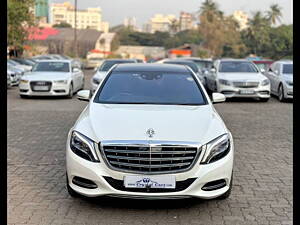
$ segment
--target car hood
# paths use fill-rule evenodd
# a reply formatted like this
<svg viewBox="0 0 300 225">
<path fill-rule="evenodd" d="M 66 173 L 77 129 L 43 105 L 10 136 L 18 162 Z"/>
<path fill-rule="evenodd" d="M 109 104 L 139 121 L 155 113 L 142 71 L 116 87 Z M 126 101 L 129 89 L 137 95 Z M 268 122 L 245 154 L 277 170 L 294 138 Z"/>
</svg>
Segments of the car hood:
<svg viewBox="0 0 300 225">
<path fill-rule="evenodd" d="M 198 142 L 204 144 L 221 135 L 228 131 L 222 120 L 211 105 L 195 106 L 152 105 L 119 105 L 91 103 L 82 113 L 75 125 L 73 129 L 84 134 L 97 142 L 111 140 L 149 140 L 172 141 L 185 141 Z M 150 139 L 146 133 L 149 128 L 154 129 L 155 135 Z"/>
<path fill-rule="evenodd" d="M 32 73 L 28 73 L 23 76 L 23 79 L 32 80 L 30 81 L 39 80 L 59 80 L 68 79 L 68 78 L 70 75 L 70 73 L 64 72 L 30 72 Z"/>
<path fill-rule="evenodd" d="M 223 79 L 231 81 L 261 81 L 265 79 L 266 79 L 266 77 L 260 73 L 220 73 L 218 74 L 220 79 Z"/>
<path fill-rule="evenodd" d="M 102 80 L 104 78 L 108 71 L 97 71 L 95 75 L 92 77 L 97 79 L 99 80 Z"/>
</svg>

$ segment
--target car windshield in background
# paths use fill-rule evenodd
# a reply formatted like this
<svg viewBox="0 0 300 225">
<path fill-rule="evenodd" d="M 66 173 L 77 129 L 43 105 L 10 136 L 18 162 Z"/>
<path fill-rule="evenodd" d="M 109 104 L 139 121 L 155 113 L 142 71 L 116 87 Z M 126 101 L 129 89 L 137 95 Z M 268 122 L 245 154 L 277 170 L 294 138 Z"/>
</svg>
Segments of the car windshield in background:
<svg viewBox="0 0 300 225">
<path fill-rule="evenodd" d="M 212 62 L 204 61 L 197 60 L 193 60 L 197 65 L 200 70 L 206 69 L 210 69 L 212 64 Z"/>
<path fill-rule="evenodd" d="M 206 104 L 205 98 L 191 73 L 173 73 L 151 72 L 115 72 L 110 75 L 95 98 L 95 102 L 110 104 L 161 104 L 184 105 L 201 105 Z"/>
<path fill-rule="evenodd" d="M 37 63 L 33 70 L 35 72 L 70 72 L 69 67 L 69 63 L 63 62 L 41 62 Z"/>
<path fill-rule="evenodd" d="M 171 61 L 167 61 L 163 63 L 167 64 L 171 64 L 184 65 L 189 66 L 193 71 L 193 72 L 197 73 L 199 70 L 198 66 L 194 63 L 184 62 L 182 62 L 178 61 L 180 62 Z"/>
<path fill-rule="evenodd" d="M 252 63 L 248 62 L 221 62 L 219 70 L 219 72 L 234 72 L 257 73 L 258 71 L 254 65 Z"/>
<path fill-rule="evenodd" d="M 283 67 L 283 74 L 293 74 L 293 64 L 284 64 Z"/>
<path fill-rule="evenodd" d="M 98 71 L 107 71 L 116 64 L 131 63 L 135 63 L 135 61 L 105 61 L 100 67 Z"/>
</svg>

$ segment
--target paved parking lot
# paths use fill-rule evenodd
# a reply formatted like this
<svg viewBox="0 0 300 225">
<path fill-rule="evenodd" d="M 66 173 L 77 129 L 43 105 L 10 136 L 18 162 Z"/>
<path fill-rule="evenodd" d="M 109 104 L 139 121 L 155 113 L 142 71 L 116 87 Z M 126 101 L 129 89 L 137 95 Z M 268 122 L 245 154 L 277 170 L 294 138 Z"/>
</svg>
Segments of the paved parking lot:
<svg viewBox="0 0 300 225">
<path fill-rule="evenodd" d="M 89 199 L 84 198 L 74 199 L 69 196 L 65 188 L 65 148 L 67 133 L 87 103 L 79 101 L 74 97 L 70 99 L 20 99 L 17 92 L 17 88 L 10 88 L 8 93 L 8 224 L 65 224 L 80 225 L 107 224 L 122 225 L 129 224 L 135 225 L 192 224 L 247 224 L 251 225 L 260 224 L 292 224 L 292 141 L 293 120 L 292 115 L 293 103 L 281 103 L 273 97 L 268 103 L 263 103 L 252 100 L 232 101 L 216 105 L 218 111 L 233 134 L 235 142 L 235 158 L 233 190 L 229 200 L 212 200 L 206 201 L 197 199 L 153 201 L 103 198 Z M 94 71 L 85 71 L 86 79 L 86 88 L 89 88 L 89 79 Z"/>
</svg>

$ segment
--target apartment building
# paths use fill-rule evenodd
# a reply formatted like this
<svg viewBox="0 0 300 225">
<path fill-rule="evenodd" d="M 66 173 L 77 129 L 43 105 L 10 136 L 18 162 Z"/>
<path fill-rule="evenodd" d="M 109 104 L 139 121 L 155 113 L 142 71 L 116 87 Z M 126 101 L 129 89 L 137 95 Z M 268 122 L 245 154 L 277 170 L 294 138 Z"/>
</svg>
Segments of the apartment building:
<svg viewBox="0 0 300 225">
<path fill-rule="evenodd" d="M 144 27 L 144 31 L 146 32 L 155 33 L 156 31 L 165 32 L 169 32 L 170 30 L 170 26 L 172 22 L 172 21 L 176 20 L 176 19 L 175 15 L 167 15 L 165 16 L 161 14 L 157 14 L 149 20 L 148 25 L 147 23 Z"/>
<path fill-rule="evenodd" d="M 77 10 L 77 24 L 76 24 L 78 29 L 93 29 L 107 33 L 109 29 L 109 23 L 107 22 L 103 22 L 102 19 L 102 12 L 100 7 L 96 8 L 88 8 L 85 10 Z M 64 22 L 70 24 L 74 29 L 75 25 L 75 7 L 69 2 L 65 2 L 63 3 L 53 3 L 51 6 L 51 23 L 54 24 L 58 24 L 62 22 Z"/>
</svg>

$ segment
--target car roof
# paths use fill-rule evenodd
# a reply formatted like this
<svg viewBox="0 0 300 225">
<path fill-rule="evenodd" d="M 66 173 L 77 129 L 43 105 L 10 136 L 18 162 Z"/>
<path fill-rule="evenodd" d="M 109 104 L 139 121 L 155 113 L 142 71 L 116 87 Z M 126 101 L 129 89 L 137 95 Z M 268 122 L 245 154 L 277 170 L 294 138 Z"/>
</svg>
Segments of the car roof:
<svg viewBox="0 0 300 225">
<path fill-rule="evenodd" d="M 278 62 L 284 64 L 293 64 L 293 61 L 291 60 L 280 60 L 276 62 Z"/>
<path fill-rule="evenodd" d="M 228 58 L 224 58 L 222 59 L 218 59 L 222 62 L 232 61 L 236 62 L 234 61 L 239 62 L 252 62 L 252 61 L 245 59 L 238 59 Z"/>
<path fill-rule="evenodd" d="M 111 62 L 118 61 L 127 62 L 136 61 L 136 59 L 105 59 L 105 62 Z"/>
<path fill-rule="evenodd" d="M 38 61 L 38 63 L 41 62 L 61 62 L 70 63 L 74 60 L 62 59 L 46 59 Z"/>
<path fill-rule="evenodd" d="M 195 64 L 196 63 L 190 60 L 177 59 L 179 60 L 175 59 L 172 59 L 174 60 L 165 60 L 164 63 L 167 62 L 178 62 L 187 63 L 191 63 Z"/>
<path fill-rule="evenodd" d="M 190 72 L 188 68 L 186 66 L 182 65 L 170 64 L 150 63 L 140 64 L 142 63 L 129 63 L 127 64 L 119 64 L 112 70 L 119 72 L 137 72 L 141 71 L 145 72 L 149 71 L 149 72 L 153 71 L 154 72 Z"/>
</svg>

